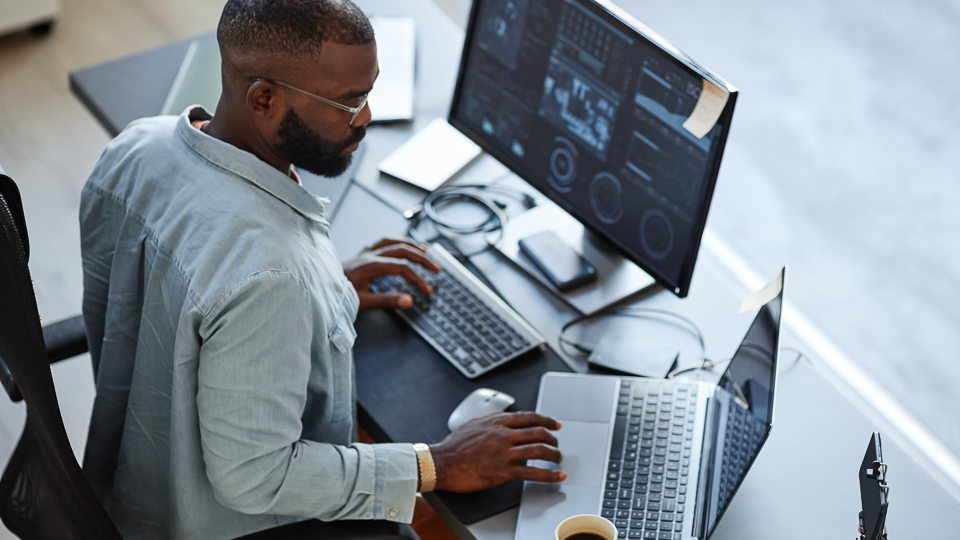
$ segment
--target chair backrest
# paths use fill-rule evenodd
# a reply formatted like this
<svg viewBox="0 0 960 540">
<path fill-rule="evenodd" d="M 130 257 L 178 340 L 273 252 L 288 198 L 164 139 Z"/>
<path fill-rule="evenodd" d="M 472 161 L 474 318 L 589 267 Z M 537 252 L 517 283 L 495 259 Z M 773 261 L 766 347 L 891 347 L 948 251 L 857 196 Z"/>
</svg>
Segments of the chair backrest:
<svg viewBox="0 0 960 540">
<path fill-rule="evenodd" d="M 27 418 L 22 436 L 0 480 L 0 518 L 9 530 L 24 540 L 41 539 L 121 539 L 120 535 L 84 477 L 70 446 L 61 417 L 43 337 L 35 296 L 27 264 L 26 233 L 19 193 L 14 182 L 0 169 L 0 358 L 16 382 L 26 404 Z"/>
</svg>

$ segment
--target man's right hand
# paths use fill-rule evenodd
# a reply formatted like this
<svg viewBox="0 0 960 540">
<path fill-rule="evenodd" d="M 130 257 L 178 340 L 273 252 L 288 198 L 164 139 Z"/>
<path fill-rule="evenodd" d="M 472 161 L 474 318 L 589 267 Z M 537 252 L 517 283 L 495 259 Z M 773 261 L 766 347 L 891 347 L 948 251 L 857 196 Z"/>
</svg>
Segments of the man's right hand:
<svg viewBox="0 0 960 540">
<path fill-rule="evenodd" d="M 523 460 L 543 460 L 560 464 L 562 457 L 557 447 L 557 439 L 549 430 L 559 430 L 561 426 L 557 420 L 534 413 L 502 413 L 472 420 L 456 430 L 439 443 L 429 446 L 436 467 L 437 481 L 436 489 L 461 493 L 478 491 L 514 480 L 527 480 L 541 482 L 561 482 L 566 479 L 566 473 L 560 470 L 547 470 L 517 464 Z"/>
</svg>

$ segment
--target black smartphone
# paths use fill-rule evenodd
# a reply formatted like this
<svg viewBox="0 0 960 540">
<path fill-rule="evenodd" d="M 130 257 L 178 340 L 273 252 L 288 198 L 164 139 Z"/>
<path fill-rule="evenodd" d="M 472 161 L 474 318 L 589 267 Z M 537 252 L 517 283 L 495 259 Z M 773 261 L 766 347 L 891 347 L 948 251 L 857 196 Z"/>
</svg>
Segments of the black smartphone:
<svg viewBox="0 0 960 540">
<path fill-rule="evenodd" d="M 519 240 L 519 248 L 525 254 L 559 291 L 566 292 L 591 283 L 596 280 L 596 268 L 569 246 L 552 231 L 547 230 Z"/>
</svg>

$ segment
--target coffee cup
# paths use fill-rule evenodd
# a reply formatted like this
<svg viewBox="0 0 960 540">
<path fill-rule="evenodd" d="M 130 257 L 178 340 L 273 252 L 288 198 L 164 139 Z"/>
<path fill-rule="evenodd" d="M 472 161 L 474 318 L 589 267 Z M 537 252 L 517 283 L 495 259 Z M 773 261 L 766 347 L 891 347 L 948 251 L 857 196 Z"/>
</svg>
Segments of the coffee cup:
<svg viewBox="0 0 960 540">
<path fill-rule="evenodd" d="M 613 523 L 605 518 L 596 515 L 584 514 L 569 517 L 562 521 L 557 527 L 555 531 L 555 540 L 617 540 L 617 531 Z"/>
</svg>

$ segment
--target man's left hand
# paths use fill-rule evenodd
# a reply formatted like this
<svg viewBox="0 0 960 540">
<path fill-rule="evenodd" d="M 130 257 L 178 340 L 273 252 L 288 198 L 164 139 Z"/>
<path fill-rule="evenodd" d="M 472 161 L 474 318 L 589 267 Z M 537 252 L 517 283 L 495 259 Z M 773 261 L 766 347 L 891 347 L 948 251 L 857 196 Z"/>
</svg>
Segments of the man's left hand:
<svg viewBox="0 0 960 540">
<path fill-rule="evenodd" d="M 371 280 L 387 275 L 401 275 L 426 294 L 432 294 L 432 288 L 412 269 L 412 264 L 418 264 L 430 271 L 435 273 L 440 271 L 440 267 L 435 263 L 426 257 L 426 248 L 408 239 L 398 238 L 387 238 L 366 249 L 359 255 L 343 264 L 345 274 L 356 290 L 359 297 L 359 311 L 374 309 L 406 309 L 412 306 L 412 298 L 407 294 L 395 292 L 374 293 L 370 289 Z"/>
</svg>

